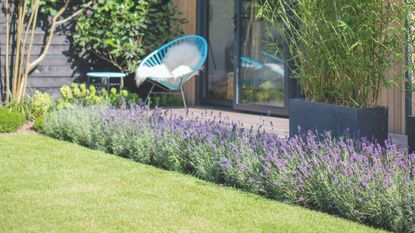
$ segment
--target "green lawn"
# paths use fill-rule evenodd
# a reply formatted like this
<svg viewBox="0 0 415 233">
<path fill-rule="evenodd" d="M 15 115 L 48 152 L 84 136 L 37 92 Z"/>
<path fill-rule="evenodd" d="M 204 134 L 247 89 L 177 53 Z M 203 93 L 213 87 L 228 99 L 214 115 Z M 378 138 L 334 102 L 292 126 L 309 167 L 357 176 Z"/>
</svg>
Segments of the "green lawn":
<svg viewBox="0 0 415 233">
<path fill-rule="evenodd" d="M 208 183 L 189 176 L 162 170 L 103 153 L 91 150 L 72 144 L 37 135 L 21 136 L 0 135 L 0 232 L 381 232 L 371 228 L 327 215 L 265 199 L 259 196 Z"/>
</svg>

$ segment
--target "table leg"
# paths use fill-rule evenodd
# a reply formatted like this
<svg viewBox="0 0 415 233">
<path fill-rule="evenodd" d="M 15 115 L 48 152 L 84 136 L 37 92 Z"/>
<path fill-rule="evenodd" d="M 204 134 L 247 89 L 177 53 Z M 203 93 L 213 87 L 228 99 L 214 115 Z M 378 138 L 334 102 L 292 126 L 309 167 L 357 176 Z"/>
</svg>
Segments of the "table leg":
<svg viewBox="0 0 415 233">
<path fill-rule="evenodd" d="M 120 78 L 120 90 L 123 89 L 124 85 L 124 78 Z"/>
<path fill-rule="evenodd" d="M 107 84 L 108 94 L 110 91 L 110 78 L 107 78 Z"/>
</svg>

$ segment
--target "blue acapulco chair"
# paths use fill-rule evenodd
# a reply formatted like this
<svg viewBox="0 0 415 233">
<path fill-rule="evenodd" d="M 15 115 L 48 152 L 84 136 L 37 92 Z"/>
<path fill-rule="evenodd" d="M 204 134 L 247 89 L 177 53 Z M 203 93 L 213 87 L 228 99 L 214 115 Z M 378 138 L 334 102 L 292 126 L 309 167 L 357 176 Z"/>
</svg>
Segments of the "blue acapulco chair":
<svg viewBox="0 0 415 233">
<path fill-rule="evenodd" d="M 183 85 L 201 70 L 204 63 L 207 57 L 208 49 L 207 41 L 203 37 L 196 35 L 189 35 L 181 37 L 169 42 L 156 50 L 150 54 L 140 63 L 139 67 L 145 66 L 150 67 L 156 66 L 162 63 L 167 52 L 171 47 L 182 44 L 186 43 L 197 46 L 201 54 L 201 58 L 197 65 L 191 68 L 191 72 L 185 74 L 180 77 L 175 77 L 176 82 L 170 82 L 166 80 L 175 78 L 173 77 L 165 77 L 161 78 L 153 77 L 149 77 L 146 79 L 153 83 L 153 84 L 145 100 L 146 103 L 155 86 L 157 86 L 166 91 L 171 92 L 180 91 L 183 99 L 184 107 L 187 108 L 185 97 L 183 90 Z M 184 53 L 183 56 L 187 56 Z"/>
</svg>

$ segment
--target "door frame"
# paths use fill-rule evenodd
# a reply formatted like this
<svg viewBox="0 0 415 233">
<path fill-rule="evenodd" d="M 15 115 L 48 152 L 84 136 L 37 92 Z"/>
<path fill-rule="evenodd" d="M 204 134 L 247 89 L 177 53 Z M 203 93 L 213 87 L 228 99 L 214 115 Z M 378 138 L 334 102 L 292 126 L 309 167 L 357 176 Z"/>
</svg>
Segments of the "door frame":
<svg viewBox="0 0 415 233">
<path fill-rule="evenodd" d="M 210 105 L 226 107 L 241 111 L 252 112 L 263 114 L 288 117 L 289 99 L 292 98 L 300 97 L 300 89 L 296 80 L 291 76 L 292 74 L 290 67 L 292 67 L 292 63 L 288 62 L 284 69 L 284 107 L 269 106 L 250 104 L 243 104 L 239 103 L 239 82 L 240 68 L 241 38 L 241 16 L 241 0 L 231 0 L 235 2 L 234 6 L 235 8 L 233 17 L 234 19 L 234 47 L 233 51 L 234 73 L 234 100 L 230 101 L 206 98 L 207 90 L 204 89 L 207 87 L 207 69 L 204 70 L 196 82 L 196 103 L 199 105 Z M 197 34 L 209 39 L 209 0 L 197 0 L 197 23 L 196 21 L 197 29 Z M 290 57 L 288 48 L 284 45 L 284 57 Z M 207 65 L 210 62 L 208 58 Z"/>
<path fill-rule="evenodd" d="M 207 39 L 209 48 L 208 51 L 208 56 L 204 67 L 205 67 L 196 80 L 196 105 L 210 105 L 231 108 L 233 107 L 233 101 L 229 100 L 224 100 L 209 98 L 208 99 L 207 95 L 208 75 L 207 74 L 211 56 L 209 56 L 210 52 L 211 52 L 210 48 L 209 33 L 209 0 L 197 0 L 197 4 L 196 15 L 197 13 L 196 21 L 197 19 L 196 26 L 196 30 L 197 34 L 202 36 Z"/>
</svg>

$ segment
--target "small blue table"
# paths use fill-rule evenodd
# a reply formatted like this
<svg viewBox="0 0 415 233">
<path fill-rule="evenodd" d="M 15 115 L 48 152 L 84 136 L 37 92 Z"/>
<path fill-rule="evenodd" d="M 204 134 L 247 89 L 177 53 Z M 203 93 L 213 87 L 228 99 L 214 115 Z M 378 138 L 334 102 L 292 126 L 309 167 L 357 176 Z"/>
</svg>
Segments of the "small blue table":
<svg viewBox="0 0 415 233">
<path fill-rule="evenodd" d="M 90 83 L 90 78 L 100 78 L 102 83 L 102 80 L 106 79 L 106 82 L 108 91 L 110 91 L 110 79 L 114 78 L 119 79 L 120 79 L 120 89 L 122 89 L 124 85 L 124 80 L 123 80 L 127 75 L 126 73 L 116 72 L 89 72 L 87 73 L 88 81 L 88 87 Z"/>
</svg>

